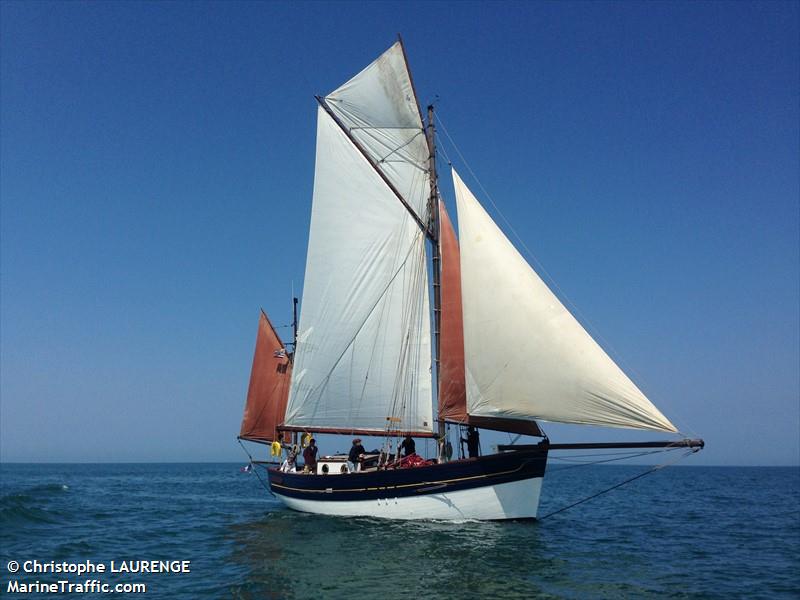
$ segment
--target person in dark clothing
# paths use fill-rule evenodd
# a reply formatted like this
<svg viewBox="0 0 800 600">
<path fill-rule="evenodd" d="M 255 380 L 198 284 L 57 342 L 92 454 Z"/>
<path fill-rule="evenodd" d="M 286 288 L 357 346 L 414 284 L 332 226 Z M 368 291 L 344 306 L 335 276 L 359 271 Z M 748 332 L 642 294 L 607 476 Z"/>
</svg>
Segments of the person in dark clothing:
<svg viewBox="0 0 800 600">
<path fill-rule="evenodd" d="M 352 469 L 355 469 L 356 464 L 359 462 L 361 454 L 362 456 L 366 452 L 361 442 L 361 438 L 355 438 L 354 440 L 348 456 L 348 462 L 352 464 Z"/>
<path fill-rule="evenodd" d="M 400 445 L 400 449 L 403 449 L 403 456 L 410 456 L 411 454 L 415 454 L 415 443 L 413 439 L 410 435 L 407 435 Z"/>
<path fill-rule="evenodd" d="M 315 439 L 311 438 L 308 446 L 304 449 L 303 454 L 304 461 L 310 472 L 316 472 L 317 458 L 318 449 L 315 443 Z"/>
<path fill-rule="evenodd" d="M 469 458 L 475 458 L 480 455 L 480 448 L 479 433 L 473 426 L 469 426 L 466 439 L 462 438 L 461 442 L 465 442 L 467 443 Z"/>
</svg>

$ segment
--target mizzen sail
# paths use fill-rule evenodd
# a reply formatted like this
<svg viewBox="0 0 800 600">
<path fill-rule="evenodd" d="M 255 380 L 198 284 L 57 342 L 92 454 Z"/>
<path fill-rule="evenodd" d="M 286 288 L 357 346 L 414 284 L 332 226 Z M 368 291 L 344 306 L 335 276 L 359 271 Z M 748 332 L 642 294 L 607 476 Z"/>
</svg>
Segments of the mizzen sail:
<svg viewBox="0 0 800 600">
<path fill-rule="evenodd" d="M 263 310 L 260 316 L 252 369 L 245 408 L 239 438 L 257 441 L 273 441 L 282 439 L 277 427 L 283 422 L 287 403 L 291 370 L 292 366 L 284 346 Z"/>
<path fill-rule="evenodd" d="M 548 421 L 676 432 L 676 428 L 646 397 L 574 318 L 514 247 L 453 170 L 459 221 L 467 410 L 470 415 L 519 419 L 539 419 Z"/>
</svg>

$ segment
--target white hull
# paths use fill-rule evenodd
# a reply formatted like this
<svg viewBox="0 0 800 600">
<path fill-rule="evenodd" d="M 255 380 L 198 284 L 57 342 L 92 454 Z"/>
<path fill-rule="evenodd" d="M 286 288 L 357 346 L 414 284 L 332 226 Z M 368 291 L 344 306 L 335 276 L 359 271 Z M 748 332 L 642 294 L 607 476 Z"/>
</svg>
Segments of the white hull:
<svg viewBox="0 0 800 600">
<path fill-rule="evenodd" d="M 303 512 L 339 516 L 363 516 L 394 519 L 417 520 L 429 519 L 440 520 L 489 520 L 535 518 L 537 514 L 543 477 L 536 477 L 523 480 L 450 492 L 413 497 L 388 498 L 376 500 L 335 501 L 331 500 L 311 500 L 292 498 L 276 493 L 274 494 L 291 509 Z"/>
</svg>

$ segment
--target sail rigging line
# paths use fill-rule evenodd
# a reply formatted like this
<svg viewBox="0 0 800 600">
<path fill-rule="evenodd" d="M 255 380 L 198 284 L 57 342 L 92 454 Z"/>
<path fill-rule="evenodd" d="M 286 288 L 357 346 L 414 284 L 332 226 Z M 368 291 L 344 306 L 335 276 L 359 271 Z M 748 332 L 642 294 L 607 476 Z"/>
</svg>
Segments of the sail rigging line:
<svg viewBox="0 0 800 600">
<path fill-rule="evenodd" d="M 661 449 L 635 453 L 618 453 L 614 458 L 610 458 L 599 460 L 584 461 L 578 460 L 574 460 L 562 457 L 548 456 L 549 460 L 559 460 L 565 462 L 569 462 L 574 463 L 553 469 L 549 469 L 549 473 L 555 473 L 576 468 L 607 463 L 641 457 L 664 452 L 674 451 L 680 449 L 676 447 Z M 615 456 L 612 454 L 600 454 L 596 456 Z M 586 457 L 591 455 L 582 455 Z"/>
<path fill-rule="evenodd" d="M 407 54 L 404 43 L 399 32 L 397 37 L 400 47 L 404 63 L 415 102 L 420 120 L 420 122 L 424 124 L 424 120 L 422 111 L 412 73 L 410 67 Z M 429 149 L 430 151 L 430 144 Z"/>
<path fill-rule="evenodd" d="M 418 372 L 420 363 L 422 359 L 419 344 L 412 338 L 413 334 L 422 330 L 422 319 L 427 318 L 424 313 L 423 308 L 425 304 L 423 296 L 422 283 L 425 279 L 426 259 L 425 247 L 421 244 L 413 265 L 408 271 L 407 287 L 410 292 L 404 296 L 412 301 L 404 303 L 403 309 L 402 328 L 406 332 L 403 339 L 395 379 L 392 402 L 387 419 L 387 435 L 392 434 L 392 422 L 388 417 L 396 417 L 401 415 L 401 422 L 410 422 L 411 411 L 411 404 L 404 403 L 407 396 L 411 398 L 418 388 L 415 376 Z M 395 427 L 395 433 L 399 432 Z"/>
<path fill-rule="evenodd" d="M 397 38 L 419 118 L 419 122 L 422 126 L 428 150 L 429 158 L 428 170 L 430 189 L 430 196 L 427 204 L 428 214 L 426 218 L 426 236 L 431 241 L 432 285 L 433 289 L 434 341 L 432 370 L 436 370 L 434 386 L 438 405 L 440 374 L 441 288 L 441 252 L 439 207 L 440 195 L 437 176 L 436 163 L 436 132 L 433 121 L 433 102 L 429 103 L 427 110 L 428 119 L 426 123 L 410 67 L 406 50 L 402 37 L 398 31 Z M 437 418 L 438 424 L 438 431 L 440 438 L 445 432 L 445 423 Z"/>
<path fill-rule="evenodd" d="M 354 146 L 406 209 L 412 217 L 421 230 L 428 234 L 426 225 L 401 193 L 397 189 L 395 185 L 391 182 L 386 174 L 380 169 L 360 143 L 355 138 L 350 131 L 327 104 L 327 99 L 321 96 L 314 96 L 320 105 L 330 117 L 339 127 L 348 139 Z"/>
<path fill-rule="evenodd" d="M 424 129 L 420 127 L 384 126 L 362 126 L 352 125 L 348 127 L 348 131 L 352 132 L 356 131 L 365 132 L 372 141 L 376 142 L 388 150 L 388 154 L 382 157 L 375 156 L 376 164 L 391 163 L 399 163 L 408 164 L 420 171 L 427 172 L 426 168 L 420 165 L 410 157 L 404 157 L 399 152 L 404 148 L 412 144 L 421 134 L 424 135 Z M 392 138 L 385 132 L 392 131 L 407 131 L 416 131 L 415 135 L 410 138 L 398 146 L 392 146 L 389 142 Z M 391 155 L 398 153 L 400 160 L 387 160 Z M 336 102 L 336 99 L 326 97 L 326 100 Z"/>
<path fill-rule="evenodd" d="M 415 293 L 405 294 L 405 297 L 411 297 L 413 302 L 405 303 L 402 307 L 401 327 L 404 332 L 401 342 L 400 354 L 398 358 L 398 368 L 395 372 L 395 379 L 392 394 L 392 402 L 389 408 L 386 427 L 387 435 L 391 433 L 393 423 L 392 418 L 400 418 L 402 422 L 405 405 L 402 401 L 405 390 L 403 385 L 406 379 L 403 366 L 407 364 L 410 345 L 411 324 L 415 305 L 414 299 L 418 299 L 418 288 Z M 412 266 L 408 271 L 412 277 L 412 281 L 402 283 L 409 283 L 413 286 L 415 279 L 413 275 L 419 269 Z"/>
<path fill-rule="evenodd" d="M 501 210 L 470 165 L 449 133 L 440 115 L 439 121 L 445 134 L 460 158 L 472 176 L 503 221 L 531 259 L 535 262 L 537 266 L 570 307 L 589 327 L 596 336 L 603 342 L 604 346 L 608 347 L 618 360 L 624 364 L 626 370 L 636 373 L 621 358 L 619 354 L 603 337 L 590 320 L 583 315 L 577 306 L 571 300 L 557 282 L 527 245 Z"/>
<path fill-rule="evenodd" d="M 404 288 L 411 288 L 410 293 L 403 296 L 412 298 L 412 302 L 403 303 L 402 310 L 401 329 L 405 332 L 402 341 L 392 394 L 392 404 L 388 410 L 386 431 L 387 435 L 392 434 L 392 421 L 388 418 L 402 415 L 402 420 L 408 423 L 410 414 L 404 414 L 411 407 L 402 402 L 399 408 L 397 402 L 406 397 L 407 390 L 405 384 L 409 384 L 411 395 L 415 389 L 413 376 L 416 371 L 408 366 L 412 363 L 417 367 L 419 363 L 419 356 L 407 358 L 408 352 L 417 346 L 412 339 L 412 333 L 419 330 L 414 328 L 414 323 L 420 320 L 413 315 L 422 312 L 419 310 L 421 303 L 419 294 L 422 277 L 420 271 L 421 260 L 415 259 L 416 267 L 412 264 L 406 274 L 410 281 L 400 282 Z M 361 401 L 363 401 L 369 374 L 369 367 L 362 386 Z M 378 340 L 376 336 L 369 364 L 372 365 L 372 359 L 377 356 L 376 347 Z M 381 315 L 393 309 L 389 304 L 384 303 L 381 310 Z M 418 244 L 422 254 L 424 257 L 424 245 Z M 410 372 L 412 381 L 408 381 Z M 378 323 L 383 322 L 382 316 Z M 416 245 L 416 239 L 411 249 Z"/>
<path fill-rule="evenodd" d="M 370 354 L 370 360 L 367 367 L 367 372 L 361 387 L 361 393 L 359 396 L 360 402 L 364 401 L 369 373 L 372 367 L 372 361 L 379 354 L 376 352 L 379 339 L 384 339 L 376 336 L 373 342 L 372 352 Z M 384 316 L 390 309 L 389 303 L 383 303 L 376 327 L 381 328 L 381 324 L 385 322 Z M 411 187 L 412 197 L 417 189 L 424 185 L 424 180 L 418 177 L 414 177 L 411 183 Z M 398 259 L 399 249 L 399 245 L 395 250 L 395 261 Z M 399 368 L 403 360 L 399 360 L 397 376 L 401 375 Z M 350 413 L 356 412 L 358 407 L 353 406 Z M 418 289 L 419 287 L 419 278 L 414 280 Z M 423 244 L 420 244 L 423 256 L 425 251 Z M 411 247 L 412 251 L 416 243 L 416 238 Z M 411 298 L 417 298 L 417 295 L 412 295 Z M 413 266 L 409 271 L 414 272 Z M 402 328 L 408 330 L 407 325 Z M 408 307 L 408 305 L 404 305 L 404 309 Z M 365 320 L 369 320 L 369 314 Z M 394 414 L 393 409 L 390 414 Z M 353 352 L 356 350 L 353 347 Z M 405 264 L 404 262 L 401 267 Z"/>
<path fill-rule="evenodd" d="M 596 493 L 583 499 L 558 509 L 538 518 L 538 520 L 543 520 L 582 504 L 623 486 L 636 480 L 642 478 L 666 467 L 674 464 L 686 457 L 698 451 L 698 449 L 690 449 L 675 458 L 674 460 L 656 465 L 648 470 L 638 474 L 610 487 Z M 575 465 L 578 466 L 585 466 L 583 465 Z"/>
<path fill-rule="evenodd" d="M 414 136 L 412 137 L 404 143 L 394 149 L 388 154 L 376 162 L 381 163 L 386 162 L 389 157 L 403 149 L 405 147 L 411 144 L 419 135 L 424 134 L 424 130 L 417 130 Z M 414 163 L 413 161 L 403 160 L 402 162 L 408 163 L 424 172 L 427 172 L 427 170 Z"/>
<path fill-rule="evenodd" d="M 348 420 L 360 411 L 362 405 L 365 399 L 367 385 L 374 361 L 377 354 L 377 348 L 380 337 L 376 336 L 372 341 L 372 347 L 369 360 L 361 387 L 360 395 L 358 395 L 359 403 L 351 405 Z M 384 330 L 385 317 L 391 312 L 391 302 L 382 303 L 380 311 L 378 314 L 376 326 L 377 329 Z M 399 245 L 395 247 L 393 259 L 396 263 L 400 250 Z M 355 378 L 352 374 L 353 364 L 351 360 L 351 370 L 350 381 L 355 383 Z M 364 324 L 368 321 L 372 312 L 371 310 L 364 320 Z M 355 354 L 355 346 L 351 346 L 351 353 Z M 404 264 L 399 267 L 402 269 Z M 358 331 L 354 336 L 357 337 Z M 412 250 L 414 244 L 411 245 Z M 380 296 L 377 301 L 380 301 Z"/>
<path fill-rule="evenodd" d="M 418 231 L 407 252 L 405 257 L 376 299 L 376 300 L 351 338 L 346 344 L 344 349 L 326 374 L 319 386 L 317 386 L 311 393 L 321 393 L 333 373 L 343 358 L 351 348 L 357 337 L 383 298 L 388 292 L 397 276 L 401 273 L 413 250 L 417 243 L 420 234 L 425 232 Z M 317 403 L 312 414 L 316 415 L 319 405 Z"/>
<path fill-rule="evenodd" d="M 400 351 L 392 394 L 392 403 L 390 407 L 386 425 L 387 435 L 391 434 L 393 422 L 390 417 L 399 417 L 402 424 L 411 422 L 411 404 L 405 400 L 412 400 L 417 388 L 415 375 L 418 371 L 420 360 L 419 345 L 414 334 L 422 330 L 421 323 L 423 300 L 420 294 L 422 285 L 425 275 L 423 271 L 425 266 L 425 244 L 419 244 L 417 255 L 413 257 L 413 262 L 406 275 L 403 287 L 410 292 L 404 296 L 412 301 L 404 303 L 401 322 L 404 333 Z M 394 427 L 396 436 L 398 429 Z"/>
<path fill-rule="evenodd" d="M 510 231 L 530 258 L 546 277 L 549 283 L 558 293 L 558 297 L 562 298 L 574 314 L 596 340 L 600 342 L 601 347 L 609 352 L 618 363 L 623 367 L 626 372 L 632 373 L 639 382 L 646 381 L 636 369 L 632 367 L 605 337 L 601 334 L 599 329 L 594 324 L 578 307 L 569 297 L 528 246 L 496 203 L 471 166 L 450 134 L 443 120 L 439 114 L 439 122 L 445 135 L 467 169 Z M 683 429 L 679 429 L 676 433 L 683 436 Z M 690 431 L 696 437 L 700 437 L 696 432 Z"/>
<path fill-rule="evenodd" d="M 240 445 L 248 457 L 251 468 L 250 472 L 255 473 L 259 481 L 264 488 L 273 496 L 275 496 L 270 487 L 262 478 L 258 472 L 256 462 L 253 458 L 240 439 L 237 439 Z"/>
<path fill-rule="evenodd" d="M 445 149 L 445 148 L 444 144 L 441 144 L 437 146 L 438 151 L 439 150 L 444 154 L 446 162 L 448 166 L 453 167 L 453 163 Z M 440 139 L 442 138 L 437 133 L 436 137 Z M 441 123 L 441 119 L 440 117 L 440 121 Z"/>
<path fill-rule="evenodd" d="M 614 452 L 598 453 L 574 455 L 568 458 L 565 456 L 554 456 L 551 451 L 549 455 L 549 460 L 559 460 L 565 462 L 569 462 L 585 464 L 594 464 L 595 461 L 589 461 L 573 460 L 576 459 L 589 457 L 608 456 L 612 456 L 624 458 L 629 458 L 658 453 L 658 452 L 675 450 L 683 447 L 674 446 L 672 447 L 666 447 L 662 449 L 655 450 L 651 450 L 644 452 Z"/>
</svg>

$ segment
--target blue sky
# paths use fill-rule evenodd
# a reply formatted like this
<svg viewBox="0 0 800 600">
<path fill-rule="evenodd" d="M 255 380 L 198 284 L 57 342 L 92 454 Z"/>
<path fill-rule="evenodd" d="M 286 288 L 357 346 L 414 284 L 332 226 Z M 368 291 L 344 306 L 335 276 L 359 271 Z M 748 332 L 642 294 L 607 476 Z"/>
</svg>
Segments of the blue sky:
<svg viewBox="0 0 800 600">
<path fill-rule="evenodd" d="M 800 460 L 800 262 L 799 235 L 800 57 L 798 3 L 220 3 L 1 3 L 0 8 L 0 251 L 0 457 L 3 461 L 240 460 L 236 441 L 261 305 L 277 324 L 289 323 L 291 287 L 301 290 L 312 190 L 316 103 L 312 95 L 331 91 L 403 35 L 421 102 L 438 98 L 437 113 L 482 184 L 579 315 L 661 410 L 688 433 L 704 436 L 709 446 L 693 464 L 798 464 Z M 605 433 L 548 426 L 553 440 L 602 439 Z M 479 185 L 470 177 L 465 180 L 486 203 Z"/>
</svg>

